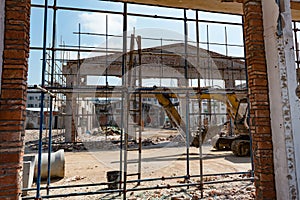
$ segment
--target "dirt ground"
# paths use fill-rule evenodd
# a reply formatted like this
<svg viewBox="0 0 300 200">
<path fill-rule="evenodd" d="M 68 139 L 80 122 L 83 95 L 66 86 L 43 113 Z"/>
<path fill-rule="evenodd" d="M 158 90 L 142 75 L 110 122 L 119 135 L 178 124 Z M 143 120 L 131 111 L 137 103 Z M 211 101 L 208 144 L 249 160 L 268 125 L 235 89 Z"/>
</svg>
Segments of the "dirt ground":
<svg viewBox="0 0 300 200">
<path fill-rule="evenodd" d="M 216 151 L 208 144 L 202 145 L 202 169 L 200 166 L 200 149 L 193 147 L 189 148 L 189 161 L 187 161 L 187 148 L 182 143 L 175 140 L 171 141 L 166 138 L 176 138 L 178 135 L 177 131 L 172 130 L 152 129 L 145 129 L 142 135 L 150 141 L 155 141 L 143 146 L 141 171 L 142 179 L 167 177 L 184 176 L 188 173 L 191 175 L 199 175 L 200 173 L 213 175 L 204 177 L 204 182 L 209 184 L 204 184 L 203 189 L 203 199 L 255 199 L 255 189 L 251 181 L 244 181 L 221 183 L 212 183 L 215 181 L 229 181 L 235 179 L 239 179 L 244 180 L 250 177 L 243 175 L 230 175 L 222 173 L 239 172 L 248 172 L 251 168 L 250 157 L 236 157 L 229 151 Z M 107 181 L 106 175 L 107 171 L 120 170 L 120 148 L 115 146 L 117 138 L 113 136 L 108 137 L 100 136 L 83 136 L 79 137 L 86 149 L 81 151 L 76 150 L 65 152 L 65 175 L 63 179 L 57 180 L 53 180 L 50 186 L 87 184 L 105 182 Z M 190 187 L 182 187 L 163 189 L 157 189 L 127 192 L 127 199 L 201 199 L 201 189 L 192 186 Z M 134 188 L 152 187 L 161 186 L 163 187 L 187 183 L 183 178 L 176 179 L 142 182 L 140 186 L 136 187 L 136 184 L 127 184 L 127 189 Z M 108 187 L 104 186 L 82 187 L 76 187 L 61 189 L 50 189 L 50 195 L 75 193 L 82 192 L 92 192 L 104 190 Z M 77 196 L 59 197 L 53 199 L 122 199 L 118 192 L 113 194 L 104 194 Z M 128 173 L 136 173 L 138 169 L 138 151 L 129 151 L 127 155 L 128 157 Z M 28 141 L 35 139 L 36 132 L 32 131 L 28 131 L 25 140 L 29 145 Z M 199 177 L 191 177 L 189 183 L 199 183 Z M 137 176 L 131 176 L 128 180 L 135 180 Z M 29 192 L 27 196 L 32 196 L 36 192 Z M 126 156 L 122 150 L 122 160 Z M 124 169 L 124 161 L 122 164 L 122 172 Z M 41 195 L 45 195 L 45 191 L 42 191 Z M 132 145 L 133 149 L 137 146 Z M 46 185 L 43 182 L 42 186 Z"/>
</svg>

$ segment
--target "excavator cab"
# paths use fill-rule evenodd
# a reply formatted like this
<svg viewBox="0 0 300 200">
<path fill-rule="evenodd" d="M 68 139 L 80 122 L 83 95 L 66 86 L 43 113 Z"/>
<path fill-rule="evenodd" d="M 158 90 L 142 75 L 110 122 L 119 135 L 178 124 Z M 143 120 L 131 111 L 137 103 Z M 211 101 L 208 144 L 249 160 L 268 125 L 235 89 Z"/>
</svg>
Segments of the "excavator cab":
<svg viewBox="0 0 300 200">
<path fill-rule="evenodd" d="M 249 133 L 248 118 L 248 114 L 249 106 L 247 98 L 244 98 L 239 101 L 239 102 L 236 114 L 234 121 L 234 131 L 235 135 L 248 135 Z"/>
</svg>

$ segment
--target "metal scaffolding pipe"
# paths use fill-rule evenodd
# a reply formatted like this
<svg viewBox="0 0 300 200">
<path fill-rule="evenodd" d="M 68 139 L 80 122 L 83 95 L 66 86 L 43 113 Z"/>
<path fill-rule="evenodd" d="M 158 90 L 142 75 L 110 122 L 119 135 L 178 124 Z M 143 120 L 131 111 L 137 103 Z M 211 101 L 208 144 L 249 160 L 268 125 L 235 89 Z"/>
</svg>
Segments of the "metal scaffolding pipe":
<svg viewBox="0 0 300 200">
<path fill-rule="evenodd" d="M 123 15 L 123 13 L 121 12 L 114 11 L 90 9 L 78 8 L 62 6 L 58 6 L 56 7 L 59 11 L 60 10 L 81 11 L 99 13 L 110 14 Z M 133 16 L 151 18 L 160 19 L 179 20 L 184 20 L 184 18 L 180 17 L 171 17 L 159 15 L 140 14 L 134 13 L 127 13 L 128 16 Z M 240 23 L 228 22 L 208 20 L 199 20 L 199 22 L 208 23 L 221 23 L 225 24 L 232 25 L 240 26 L 242 24 Z M 32 7 L 37 8 L 43 8 L 43 5 L 37 4 L 32 4 Z M 188 19 L 188 21 L 195 21 L 195 19 Z M 53 6 L 50 6 L 48 7 L 53 9 Z M 181 9 L 180 7 L 179 9 Z"/>
<path fill-rule="evenodd" d="M 27 93 L 32 93 L 41 92 L 40 130 L 39 139 L 39 161 L 41 156 L 42 138 L 42 124 L 44 115 L 43 106 L 43 101 L 46 93 L 50 95 L 50 109 L 48 151 L 48 164 L 51 161 L 51 148 L 52 144 L 58 144 L 52 142 L 52 123 L 53 107 L 52 109 L 53 98 L 60 94 L 69 95 L 70 93 L 78 95 L 76 101 L 86 101 L 83 99 L 93 93 L 98 97 L 106 97 L 106 99 L 114 97 L 120 97 L 122 107 L 120 115 L 121 119 L 120 152 L 120 167 L 121 177 L 119 183 L 120 189 L 112 190 L 105 190 L 90 192 L 83 192 L 53 195 L 49 195 L 49 189 L 60 189 L 76 187 L 91 187 L 105 185 L 113 182 L 57 186 L 50 186 L 51 181 L 49 174 L 46 187 L 41 187 L 40 174 L 38 176 L 36 189 L 25 188 L 24 191 L 37 191 L 36 197 L 23 197 L 23 199 L 41 199 L 40 190 L 47 190 L 47 195 L 41 197 L 46 198 L 57 198 L 69 196 L 92 195 L 110 193 L 116 193 L 123 194 L 123 199 L 126 199 L 126 194 L 130 191 L 134 191 L 158 189 L 166 189 L 174 187 L 181 187 L 200 186 L 201 190 L 201 197 L 203 197 L 203 185 L 239 181 L 252 181 L 254 178 L 225 180 L 204 182 L 203 177 L 210 176 L 246 174 L 253 175 L 253 159 L 251 154 L 252 169 L 250 172 L 203 174 L 203 163 L 202 146 L 199 147 L 199 175 L 191 175 L 190 168 L 190 158 L 189 133 L 192 126 L 189 119 L 196 114 L 189 112 L 191 99 L 199 99 L 199 111 L 198 115 L 223 115 L 227 113 L 203 113 L 201 110 L 201 99 L 198 98 L 200 94 L 210 94 L 214 93 L 223 94 L 225 98 L 227 94 L 247 94 L 247 90 L 220 90 L 200 87 L 200 73 L 192 75 L 189 69 L 191 66 L 187 59 L 197 59 L 197 70 L 204 70 L 211 78 L 214 72 L 211 68 L 210 59 L 224 59 L 234 62 L 246 59 L 243 57 L 228 57 L 228 47 L 241 47 L 244 45 L 228 44 L 227 37 L 227 30 L 225 26 L 225 43 L 209 42 L 209 33 L 207 25 L 207 41 L 203 42 L 199 41 L 199 23 L 219 24 L 219 23 L 236 26 L 240 26 L 244 23 L 233 23 L 199 19 L 198 10 L 195 10 L 196 17 L 187 18 L 187 9 L 179 9 L 184 11 L 184 17 L 174 17 L 159 15 L 128 13 L 128 7 L 131 3 L 123 2 L 123 12 L 114 11 L 82 8 L 78 8 L 56 5 L 58 0 L 54 0 L 52 6 L 48 5 L 48 0 L 45 0 L 45 5 L 37 4 L 32 4 L 33 8 L 44 8 L 44 38 L 42 47 L 36 46 L 31 46 L 30 50 L 43 51 L 42 80 L 41 86 L 29 87 L 31 89 L 37 89 L 41 91 L 30 91 Z M 128 139 L 129 125 L 128 118 L 130 106 L 129 101 L 129 95 L 138 95 L 139 100 L 140 118 L 142 115 L 142 108 L 141 97 L 152 97 L 156 94 L 167 94 L 174 98 L 181 94 L 179 98 L 185 102 L 185 109 L 186 125 L 185 129 L 187 141 L 186 146 L 186 171 L 184 176 L 148 178 L 141 179 L 141 160 L 142 136 L 141 129 L 139 129 L 139 151 L 138 180 L 127 180 L 128 160 L 128 154 L 127 154 L 129 138 Z M 131 47 L 129 53 L 127 47 L 127 39 L 131 37 L 127 36 L 128 16 L 133 16 L 147 18 L 174 20 L 180 21 L 184 23 L 184 39 L 169 39 L 145 37 L 143 40 L 149 40 L 160 41 L 162 46 L 162 41 L 175 42 L 184 42 L 184 52 L 179 52 L 175 54 L 184 58 L 184 63 L 174 67 L 176 69 L 181 68 L 185 79 L 182 79 L 185 83 L 182 88 L 162 88 L 159 90 L 151 88 L 142 87 L 142 78 L 151 78 L 151 76 L 142 76 L 141 67 L 139 70 L 138 88 L 135 88 L 137 81 L 129 75 L 134 68 L 133 56 L 139 56 L 138 66 L 143 65 L 141 57 L 150 55 L 159 56 L 162 60 L 164 56 L 174 56 L 174 53 L 163 52 L 163 47 L 159 52 L 145 52 L 141 47 L 141 37 L 137 36 L 138 51 Z M 78 11 L 119 15 L 123 15 L 123 34 L 120 36 L 108 33 L 108 18 L 106 14 L 106 34 L 80 32 L 80 27 L 78 32 L 73 32 L 78 35 L 78 45 L 63 45 L 56 48 L 56 15 L 58 10 L 67 11 Z M 85 60 L 80 58 L 80 53 L 92 51 L 105 53 L 105 63 L 99 61 L 92 64 L 106 65 L 105 72 L 105 86 L 79 86 L 80 74 L 73 72 L 65 76 L 77 75 L 77 82 L 79 87 L 59 87 L 54 86 L 54 67 L 56 61 L 64 62 L 64 59 L 55 59 L 55 52 L 68 52 L 75 51 L 79 54 L 77 60 L 69 60 L 68 64 L 71 65 L 77 61 L 77 70 L 80 71 L 81 63 Z M 138 183 L 152 181 L 177 179 L 181 178 L 188 179 L 193 178 L 200 178 L 200 183 L 191 183 L 159 186 L 138 188 L 128 188 L 130 183 Z M 112 87 L 108 85 L 109 68 L 107 66 L 110 61 L 110 53 L 120 54 L 120 56 L 113 66 L 120 66 L 121 73 L 116 76 L 123 78 L 121 86 Z M 80 38 L 82 34 L 87 35 L 104 36 L 106 40 L 106 48 L 81 46 Z M 225 45 L 227 57 L 219 55 L 201 56 L 199 50 L 199 44 L 206 44 L 208 53 L 211 45 Z M 53 9 L 52 40 L 51 47 L 46 48 L 47 34 L 47 13 L 48 9 Z M 108 37 L 119 37 L 123 39 L 123 48 L 108 48 Z M 196 22 L 196 41 L 188 41 L 188 22 Z M 197 53 L 188 53 L 188 44 L 197 44 Z M 208 58 L 208 67 L 199 66 L 200 58 Z M 51 72 L 46 72 L 46 62 L 51 60 Z M 51 77 L 51 81 L 46 82 L 51 86 L 45 86 L 45 74 Z M 192 79 L 198 79 L 198 87 L 192 87 Z M 52 51 L 52 55 L 50 59 L 46 59 L 46 50 Z M 230 70 L 235 71 L 241 71 L 241 69 L 232 65 Z M 127 56 L 130 56 L 129 65 L 127 65 Z M 92 116 L 92 114 L 83 114 L 81 116 Z M 200 145 L 202 143 L 202 139 L 199 134 Z M 73 144 L 83 144 L 78 142 L 70 142 Z M 51 169 L 51 165 L 48 165 L 48 173 Z M 191 87 L 189 87 L 189 80 L 191 80 Z M 64 75 L 62 72 L 55 75 Z M 140 126 L 143 120 L 139 119 Z M 64 102 L 71 102 L 65 99 Z M 222 70 L 228 70 L 227 67 Z M 41 166 L 39 162 L 39 171 Z M 208 81 L 213 81 L 212 78 Z M 159 64 L 166 64 L 162 62 Z M 77 113 L 75 117 L 79 116 Z"/>
</svg>

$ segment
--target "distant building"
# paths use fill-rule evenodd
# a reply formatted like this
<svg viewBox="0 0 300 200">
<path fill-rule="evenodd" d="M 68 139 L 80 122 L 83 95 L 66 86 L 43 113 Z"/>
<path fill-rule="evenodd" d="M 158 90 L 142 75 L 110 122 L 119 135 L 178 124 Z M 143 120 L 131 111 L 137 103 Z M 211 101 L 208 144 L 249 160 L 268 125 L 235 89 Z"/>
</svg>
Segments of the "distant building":
<svg viewBox="0 0 300 200">
<path fill-rule="evenodd" d="M 41 106 L 41 94 L 39 93 L 29 93 L 27 94 L 27 98 L 26 107 L 29 108 L 40 108 Z M 50 99 L 49 95 L 46 94 L 45 97 L 45 101 L 43 101 L 47 103 L 43 106 L 46 107 L 47 107 L 48 103 Z"/>
<path fill-rule="evenodd" d="M 39 93 L 28 93 L 27 95 L 26 110 L 26 115 L 25 128 L 28 129 L 36 129 L 40 128 L 40 120 L 41 100 L 41 94 Z M 53 110 L 52 128 L 63 128 L 64 126 L 63 114 L 63 110 L 60 102 L 53 101 Z M 49 105 L 50 101 L 50 96 L 46 94 L 45 93 L 44 104 L 44 113 L 43 128 L 48 128 L 49 126 L 49 113 L 50 109 Z M 61 119 L 63 120 L 58 120 Z"/>
</svg>

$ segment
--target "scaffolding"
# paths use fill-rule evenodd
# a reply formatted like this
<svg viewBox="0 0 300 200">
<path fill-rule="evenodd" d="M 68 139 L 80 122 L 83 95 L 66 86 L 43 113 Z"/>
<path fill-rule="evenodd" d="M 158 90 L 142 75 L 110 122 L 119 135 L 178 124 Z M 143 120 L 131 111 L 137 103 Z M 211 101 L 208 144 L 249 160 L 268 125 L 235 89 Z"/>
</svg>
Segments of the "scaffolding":
<svg viewBox="0 0 300 200">
<path fill-rule="evenodd" d="M 206 15 L 204 11 L 173 8 L 178 13 L 182 13 L 182 17 L 129 12 L 131 6 L 140 6 L 135 4 L 111 2 L 120 6 L 116 10 L 73 7 L 59 3 L 55 0 L 50 3 L 46 0 L 44 4 L 32 3 L 32 9 L 43 10 L 44 14 L 44 24 L 42 46 L 30 46 L 31 51 L 41 52 L 42 60 L 41 84 L 37 86 L 29 86 L 29 93 L 40 92 L 41 98 L 40 120 L 39 125 L 38 156 L 36 188 L 22 188 L 26 192 L 35 191 L 35 196 L 24 196 L 23 199 L 55 198 L 86 195 L 115 194 L 126 200 L 128 193 L 144 190 L 179 188 L 196 188 L 201 191 L 201 199 L 206 185 L 239 181 L 253 181 L 253 172 L 252 155 L 250 155 L 251 166 L 249 171 L 214 173 L 204 173 L 202 138 L 199 133 L 199 151 L 197 159 L 199 166 L 197 172 L 191 170 L 191 151 L 190 142 L 194 133 L 202 128 L 206 119 L 212 124 L 223 123 L 228 120 L 228 113 L 221 109 L 227 105 L 212 99 L 205 100 L 199 98 L 199 94 L 206 93 L 235 94 L 241 98 L 247 96 L 247 75 L 246 71 L 243 44 L 230 44 L 228 26 L 238 27 L 242 28 L 244 22 L 229 22 L 200 19 L 201 14 Z M 118 125 L 120 135 L 117 141 L 119 146 L 118 161 L 119 166 L 116 172 L 119 176 L 119 180 L 95 183 L 68 185 L 52 185 L 50 175 L 51 163 L 54 102 L 60 102 L 60 115 L 64 125 L 65 144 L 85 144 L 80 137 L 85 134 L 98 133 L 100 129 L 108 130 L 110 120 Z M 152 101 L 158 93 L 172 96 L 172 100 L 179 104 L 178 110 L 185 125 L 181 135 L 185 145 L 177 147 L 184 150 L 183 153 L 185 162 L 183 175 L 164 175 L 160 177 L 144 177 L 142 168 L 143 162 L 143 131 L 149 121 L 150 109 L 156 109 L 154 113 L 158 113 L 161 107 L 146 103 L 145 99 Z M 73 34 L 77 39 L 77 44 L 56 44 L 58 12 L 68 12 L 99 13 L 106 15 L 104 28 L 106 33 L 88 32 L 82 31 L 81 23 Z M 136 30 L 132 31 L 128 30 L 128 17 L 136 17 L 159 20 L 169 20 L 182 23 L 182 38 L 162 37 L 151 37 Z M 50 95 L 47 135 L 48 169 L 47 183 L 43 187 L 41 180 L 42 156 L 44 143 L 43 134 L 45 117 L 44 104 L 46 94 Z M 122 16 L 122 35 L 110 34 L 108 15 Z M 210 25 L 222 25 L 224 32 L 224 42 L 210 42 Z M 84 187 L 95 188 L 91 191 L 82 192 L 51 194 L 53 190 L 68 188 L 82 188 Z M 105 42 L 104 47 L 83 45 L 83 37 L 94 37 Z M 236 175 L 249 176 L 245 178 L 234 178 L 227 180 L 210 180 L 204 178 L 218 176 L 232 176 Z M 97 101 L 105 101 L 103 111 L 99 113 L 105 120 L 102 122 L 94 107 Z M 158 185 L 154 181 L 179 180 L 184 179 L 181 183 Z M 104 84 L 89 84 L 89 78 L 95 76 Z M 110 77 L 117 77 L 121 83 L 113 85 Z M 109 39 L 122 45 L 110 46 Z M 239 56 L 232 55 L 232 49 L 238 49 Z M 156 127 L 160 126 L 161 117 L 157 116 Z M 223 53 L 212 51 L 219 48 L 224 48 Z M 195 32 L 192 34 L 189 28 L 195 26 Z M 77 54 L 72 58 L 66 58 L 68 54 Z M 105 133 L 105 142 L 111 142 Z M 118 187 L 110 188 L 111 184 L 116 183 Z M 92 51 L 95 55 L 85 56 Z M 135 167 L 135 173 L 129 173 Z M 53 33 L 49 40 L 49 32 Z M 151 87 L 146 83 L 150 80 Z M 150 183 L 144 186 L 140 183 Z M 138 156 L 133 160 L 132 155 Z M 192 35 L 196 39 L 189 39 Z M 50 40 L 50 47 L 46 46 Z M 133 175 L 138 178 L 132 180 Z"/>
</svg>

